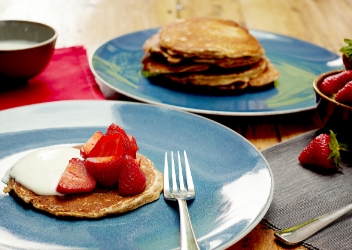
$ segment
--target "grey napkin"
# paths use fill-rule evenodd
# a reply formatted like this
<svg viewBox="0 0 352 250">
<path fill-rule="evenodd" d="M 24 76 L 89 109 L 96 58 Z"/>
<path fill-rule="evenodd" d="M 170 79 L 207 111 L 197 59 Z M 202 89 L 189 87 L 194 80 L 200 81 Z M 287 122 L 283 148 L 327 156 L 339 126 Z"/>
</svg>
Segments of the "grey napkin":
<svg viewBox="0 0 352 250">
<path fill-rule="evenodd" d="M 352 167 L 346 164 L 347 160 L 342 164 L 343 170 L 336 172 L 323 174 L 317 171 L 305 168 L 300 165 L 297 158 L 301 152 L 316 135 L 321 132 L 317 131 L 311 131 L 290 140 L 286 141 L 267 149 L 262 152 L 272 169 L 274 181 L 274 195 L 272 203 L 268 211 L 263 220 L 263 223 L 275 230 L 287 228 L 326 213 L 343 206 L 352 203 Z M 310 249 L 331 250 L 352 249 L 352 212 L 345 215 L 324 229 L 305 241 L 303 245 Z M 339 133 L 336 138 L 339 140 Z"/>
</svg>

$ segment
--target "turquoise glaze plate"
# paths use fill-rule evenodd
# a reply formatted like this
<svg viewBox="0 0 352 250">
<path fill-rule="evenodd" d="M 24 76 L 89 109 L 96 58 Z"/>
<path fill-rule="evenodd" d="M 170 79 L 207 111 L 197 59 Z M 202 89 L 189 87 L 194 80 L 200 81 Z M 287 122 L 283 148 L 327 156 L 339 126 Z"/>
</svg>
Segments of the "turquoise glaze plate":
<svg viewBox="0 0 352 250">
<path fill-rule="evenodd" d="M 187 150 L 196 190 L 196 198 L 188 202 L 190 215 L 201 249 L 223 249 L 232 245 L 246 235 L 261 221 L 268 209 L 273 196 L 273 180 L 270 168 L 260 152 L 247 140 L 235 132 L 213 121 L 191 113 L 145 104 L 114 101 L 64 101 L 44 104 L 40 104 L 0 111 L 0 176 L 4 175 L 6 170 L 14 164 L 20 157 L 37 148 L 53 145 L 85 143 L 96 130 L 104 131 L 113 122 L 123 127 L 128 134 L 134 135 L 140 148 L 139 152 L 151 159 L 159 170 L 163 171 L 164 157 L 165 151 Z M 158 200 L 127 213 L 98 219 L 57 218 L 33 208 L 20 200 L 2 192 L 4 186 L 1 182 L 0 189 L 0 249 L 147 249 L 158 250 L 175 249 L 179 248 L 179 216 L 177 202 L 165 202 L 162 193 Z"/>
<path fill-rule="evenodd" d="M 322 48 L 300 40 L 289 37 L 261 31 L 251 30 L 252 34 L 258 39 L 266 51 L 266 55 L 280 72 L 280 76 L 272 88 L 261 91 L 234 95 L 221 96 L 200 94 L 174 90 L 153 84 L 141 74 L 142 65 L 141 60 L 143 56 L 142 45 L 152 34 L 156 33 L 158 29 L 150 29 L 128 34 L 111 40 L 100 46 L 93 55 L 91 61 L 91 68 L 98 81 L 127 96 L 140 101 L 164 106 L 177 108 L 196 113 L 222 115 L 258 116 L 292 113 L 316 108 L 314 92 L 312 84 L 315 77 L 324 72 L 342 68 L 342 60 L 336 55 Z"/>
</svg>

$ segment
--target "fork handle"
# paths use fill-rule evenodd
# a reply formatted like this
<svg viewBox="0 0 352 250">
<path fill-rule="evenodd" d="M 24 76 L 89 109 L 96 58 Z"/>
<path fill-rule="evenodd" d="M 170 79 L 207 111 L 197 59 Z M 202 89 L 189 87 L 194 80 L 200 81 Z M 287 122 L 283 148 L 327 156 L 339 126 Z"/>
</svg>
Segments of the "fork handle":
<svg viewBox="0 0 352 250">
<path fill-rule="evenodd" d="M 185 199 L 177 199 L 179 205 L 180 221 L 180 249 L 183 250 L 191 250 L 195 249 L 198 250 L 200 249 L 197 242 L 193 229 L 191 222 L 189 213 L 186 201 Z"/>
<path fill-rule="evenodd" d="M 299 243 L 304 240 L 311 236 L 331 223 L 342 216 L 348 212 L 352 210 L 352 203 L 346 206 L 335 210 L 326 214 L 302 223 L 296 226 L 278 231 L 276 231 L 274 235 L 281 241 L 288 245 L 293 245 Z"/>
</svg>

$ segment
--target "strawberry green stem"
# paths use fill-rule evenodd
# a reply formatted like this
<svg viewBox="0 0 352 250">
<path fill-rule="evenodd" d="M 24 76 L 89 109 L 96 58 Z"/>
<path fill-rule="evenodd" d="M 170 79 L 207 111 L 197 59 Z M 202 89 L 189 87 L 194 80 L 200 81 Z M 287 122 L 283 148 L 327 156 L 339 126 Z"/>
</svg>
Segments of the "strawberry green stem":
<svg viewBox="0 0 352 250">
<path fill-rule="evenodd" d="M 328 159 L 330 159 L 332 158 L 337 167 L 341 168 L 340 165 L 341 158 L 340 154 L 340 150 L 347 151 L 347 145 L 342 143 L 340 143 L 337 141 L 336 134 L 332 131 L 330 129 L 330 140 L 329 147 L 331 151 L 328 157 Z"/>
<path fill-rule="evenodd" d="M 348 59 L 352 59 L 352 40 L 350 39 L 344 39 L 344 42 L 347 43 L 347 46 L 343 46 L 340 50 L 340 52 L 342 52 Z"/>
</svg>

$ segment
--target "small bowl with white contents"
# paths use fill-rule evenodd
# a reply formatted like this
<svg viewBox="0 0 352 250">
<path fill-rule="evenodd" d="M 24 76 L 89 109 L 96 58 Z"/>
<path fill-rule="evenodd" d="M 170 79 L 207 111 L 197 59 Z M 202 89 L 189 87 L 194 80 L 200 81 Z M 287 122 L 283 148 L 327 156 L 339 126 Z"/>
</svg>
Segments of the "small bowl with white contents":
<svg viewBox="0 0 352 250">
<path fill-rule="evenodd" d="M 9 79 L 17 81 L 26 81 L 42 72 L 49 63 L 55 48 L 56 41 L 58 36 L 56 30 L 47 25 L 35 22 L 16 20 L 0 20 L 0 79 Z M 11 82 L 9 81 L 0 81 L 0 86 L 2 82 Z"/>
</svg>

